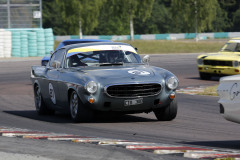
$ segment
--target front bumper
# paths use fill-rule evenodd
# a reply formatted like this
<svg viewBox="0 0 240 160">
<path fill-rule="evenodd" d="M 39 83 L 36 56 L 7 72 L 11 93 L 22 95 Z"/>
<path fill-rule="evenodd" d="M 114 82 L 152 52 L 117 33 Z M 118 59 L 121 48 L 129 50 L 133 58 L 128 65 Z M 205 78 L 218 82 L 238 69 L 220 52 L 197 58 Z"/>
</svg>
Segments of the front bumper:
<svg viewBox="0 0 240 160">
<path fill-rule="evenodd" d="M 172 100 L 170 97 L 170 94 L 175 94 L 175 92 L 174 91 L 170 91 L 162 90 L 162 92 L 157 95 L 153 96 L 144 97 L 124 98 L 119 98 L 109 97 L 106 93 L 102 92 L 98 96 L 90 95 L 85 95 L 82 98 L 84 105 L 94 110 L 101 111 L 107 111 L 126 112 L 149 112 L 156 108 L 159 108 L 167 106 Z M 125 106 L 125 100 L 134 100 L 137 99 L 142 99 L 142 103 L 141 104 Z M 90 97 L 95 99 L 94 103 L 90 103 L 89 101 Z"/>
<path fill-rule="evenodd" d="M 198 65 L 198 68 L 199 72 L 211 74 L 218 75 L 233 75 L 240 74 L 240 67 L 232 67 L 218 66 L 202 65 Z"/>
</svg>

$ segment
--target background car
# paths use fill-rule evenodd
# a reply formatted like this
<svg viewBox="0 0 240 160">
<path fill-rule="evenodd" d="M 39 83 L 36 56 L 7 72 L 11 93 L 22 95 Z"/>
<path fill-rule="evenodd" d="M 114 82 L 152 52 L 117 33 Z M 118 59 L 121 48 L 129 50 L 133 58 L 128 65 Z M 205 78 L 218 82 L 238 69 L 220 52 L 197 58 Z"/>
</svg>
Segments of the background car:
<svg viewBox="0 0 240 160">
<path fill-rule="evenodd" d="M 82 43 L 98 42 L 113 42 L 109 40 L 97 39 L 68 39 L 70 40 L 65 40 L 59 43 L 59 44 L 56 48 L 55 50 L 57 50 L 64 46 L 73 44 Z M 44 66 L 46 66 L 49 60 L 51 55 L 50 54 L 45 56 L 44 56 L 41 61 L 41 65 Z"/>
<path fill-rule="evenodd" d="M 37 114 L 51 113 L 57 110 L 69 112 L 73 120 L 77 122 L 82 121 L 89 121 L 93 119 L 95 115 L 101 112 L 127 114 L 131 113 L 154 112 L 158 120 L 165 121 L 173 120 L 177 114 L 177 102 L 175 98 L 175 92 L 178 85 L 178 79 L 174 74 L 164 69 L 148 65 L 149 60 L 149 56 L 145 56 L 142 60 L 136 50 L 130 45 L 125 43 L 109 42 L 90 43 L 70 45 L 63 47 L 53 53 L 47 66 L 32 66 L 31 78 L 34 91 L 35 103 Z"/>
<path fill-rule="evenodd" d="M 240 82 L 240 75 L 236 75 L 234 76 L 229 76 L 223 77 L 220 79 L 220 83 L 217 89 L 218 94 L 220 98 L 218 102 L 220 105 L 220 112 L 224 117 L 226 119 L 233 122 L 240 123 Z"/>
<path fill-rule="evenodd" d="M 233 38 L 226 43 L 218 53 L 212 53 L 199 55 L 197 58 L 198 69 L 199 73 L 201 79 L 205 80 L 209 80 L 213 76 L 233 75 L 240 74 L 240 64 L 239 66 L 240 60 L 240 38 Z"/>
</svg>

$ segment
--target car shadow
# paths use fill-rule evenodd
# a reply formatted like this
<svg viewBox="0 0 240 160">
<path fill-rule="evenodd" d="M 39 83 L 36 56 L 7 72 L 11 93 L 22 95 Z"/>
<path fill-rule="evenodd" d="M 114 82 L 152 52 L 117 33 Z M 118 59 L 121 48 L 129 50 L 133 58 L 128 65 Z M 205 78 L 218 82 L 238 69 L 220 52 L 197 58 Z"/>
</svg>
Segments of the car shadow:
<svg viewBox="0 0 240 160">
<path fill-rule="evenodd" d="M 51 115 L 38 115 L 35 110 L 25 110 L 23 111 L 2 111 L 5 112 L 5 113 L 13 115 L 30 119 L 35 120 L 53 123 L 74 123 L 71 118 L 69 114 L 62 113 L 60 112 L 56 112 L 55 114 Z M 105 114 L 99 114 L 98 116 L 94 117 L 94 119 L 92 121 L 83 123 L 123 123 L 142 122 L 153 122 L 158 120 L 154 119 L 153 119 L 141 117 L 133 115 L 121 115 L 113 114 L 109 115 Z"/>
<path fill-rule="evenodd" d="M 21 111 L 2 111 L 8 114 L 14 115 L 17 116 L 26 118 L 34 120 L 43 121 L 53 123 L 70 123 L 72 122 L 70 116 L 66 114 L 57 113 L 53 115 L 38 115 L 35 110 L 25 110 Z"/>
<path fill-rule="evenodd" d="M 157 119 L 153 119 L 142 117 L 137 116 L 138 114 L 133 115 L 131 114 L 132 115 L 127 114 L 123 115 L 113 114 L 108 115 L 106 114 L 100 114 L 96 117 L 95 118 L 93 122 L 96 123 L 124 123 L 141 122 L 152 122 L 157 121 Z"/>
<path fill-rule="evenodd" d="M 214 148 L 235 149 L 240 149 L 240 140 L 233 140 L 229 141 L 205 141 L 189 142 L 182 142 L 180 143 L 187 144 L 201 146 L 214 147 Z"/>
</svg>

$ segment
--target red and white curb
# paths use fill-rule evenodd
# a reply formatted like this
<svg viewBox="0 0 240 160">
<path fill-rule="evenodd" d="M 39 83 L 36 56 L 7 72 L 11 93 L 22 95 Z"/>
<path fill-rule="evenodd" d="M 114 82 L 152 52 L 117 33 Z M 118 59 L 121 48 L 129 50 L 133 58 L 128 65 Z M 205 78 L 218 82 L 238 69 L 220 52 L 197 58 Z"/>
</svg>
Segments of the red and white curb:
<svg viewBox="0 0 240 160">
<path fill-rule="evenodd" d="M 118 139 L 114 139 L 95 137 L 89 137 L 73 135 L 65 134 L 47 133 L 49 132 L 34 131 L 23 129 L 16 128 L 0 127 L 0 136 L 9 137 L 15 137 L 29 139 L 49 140 L 54 141 L 69 141 L 77 143 L 93 143 L 99 145 L 108 145 L 126 148 L 126 149 L 131 150 L 138 150 L 151 152 L 155 154 L 161 154 L 159 155 L 168 154 L 176 154 L 187 158 L 200 159 L 207 159 L 224 160 L 229 159 L 240 160 L 240 152 L 235 150 L 224 151 L 217 149 L 212 149 L 200 148 L 185 146 L 173 145 L 161 143 L 157 143 L 141 142 L 122 140 Z"/>
<path fill-rule="evenodd" d="M 189 87 L 177 89 L 177 91 L 175 92 L 180 93 L 194 95 L 198 94 L 202 92 L 203 92 L 206 87 L 202 86 L 198 87 Z"/>
</svg>

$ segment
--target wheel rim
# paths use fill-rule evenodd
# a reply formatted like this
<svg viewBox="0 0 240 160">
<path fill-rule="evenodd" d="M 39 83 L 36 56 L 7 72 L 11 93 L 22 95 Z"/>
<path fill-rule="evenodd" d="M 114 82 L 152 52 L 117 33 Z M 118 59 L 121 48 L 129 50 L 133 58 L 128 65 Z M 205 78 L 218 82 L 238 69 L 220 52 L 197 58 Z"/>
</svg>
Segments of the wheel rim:
<svg viewBox="0 0 240 160">
<path fill-rule="evenodd" d="M 35 90 L 35 97 L 36 109 L 39 110 L 41 105 L 41 95 L 40 88 L 37 86 Z"/>
<path fill-rule="evenodd" d="M 70 105 L 71 113 L 72 117 L 75 118 L 78 112 L 78 94 L 77 96 L 76 92 L 74 92 L 71 97 Z"/>
</svg>

